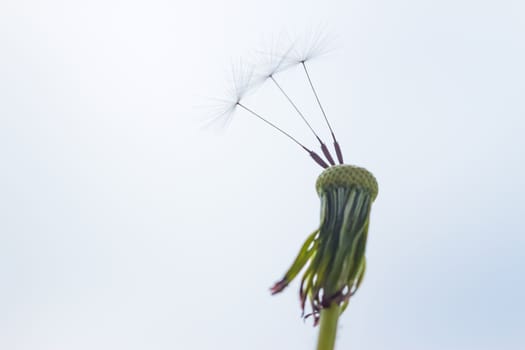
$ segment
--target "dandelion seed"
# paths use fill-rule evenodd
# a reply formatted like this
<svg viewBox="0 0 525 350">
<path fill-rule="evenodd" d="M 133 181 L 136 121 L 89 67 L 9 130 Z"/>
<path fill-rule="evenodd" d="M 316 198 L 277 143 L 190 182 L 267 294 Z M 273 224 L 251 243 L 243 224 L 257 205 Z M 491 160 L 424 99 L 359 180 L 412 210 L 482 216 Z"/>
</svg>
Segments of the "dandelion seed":
<svg viewBox="0 0 525 350">
<path fill-rule="evenodd" d="M 330 124 L 323 107 L 321 103 L 315 88 L 310 77 L 305 61 L 302 61 L 301 63 L 304 69 L 304 71 L 306 75 L 310 86 L 314 94 L 319 107 L 322 113 L 326 123 L 330 131 L 332 137 L 338 160 L 340 164 L 344 164 L 344 162 L 342 152 L 339 144 L 335 136 L 335 134 Z"/>
<path fill-rule="evenodd" d="M 298 49 L 294 50 L 294 54 L 293 57 L 297 63 L 301 64 L 307 78 L 310 87 L 315 97 L 317 103 L 321 111 L 325 121 L 330 131 L 333 141 L 334 146 L 339 163 L 340 164 L 344 164 L 341 148 L 335 136 L 335 134 L 324 110 L 317 92 L 314 86 L 307 67 L 306 63 L 314 58 L 324 55 L 331 51 L 329 38 L 328 37 L 323 30 L 317 30 L 312 32 L 310 36 L 306 41 L 307 43 L 303 45 L 297 45 Z"/>
</svg>

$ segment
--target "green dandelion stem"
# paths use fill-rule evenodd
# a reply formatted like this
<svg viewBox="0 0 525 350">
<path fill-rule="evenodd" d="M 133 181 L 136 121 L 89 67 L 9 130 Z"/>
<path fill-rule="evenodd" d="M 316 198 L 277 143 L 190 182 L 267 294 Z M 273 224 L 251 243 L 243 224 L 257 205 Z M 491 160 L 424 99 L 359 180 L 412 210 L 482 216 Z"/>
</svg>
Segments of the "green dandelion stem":
<svg viewBox="0 0 525 350">
<path fill-rule="evenodd" d="M 335 302 L 329 308 L 325 308 L 321 310 L 320 317 L 320 325 L 318 341 L 317 350 L 332 350 L 334 349 L 336 337 L 338 320 L 340 313 L 341 313 L 340 308 Z"/>
</svg>

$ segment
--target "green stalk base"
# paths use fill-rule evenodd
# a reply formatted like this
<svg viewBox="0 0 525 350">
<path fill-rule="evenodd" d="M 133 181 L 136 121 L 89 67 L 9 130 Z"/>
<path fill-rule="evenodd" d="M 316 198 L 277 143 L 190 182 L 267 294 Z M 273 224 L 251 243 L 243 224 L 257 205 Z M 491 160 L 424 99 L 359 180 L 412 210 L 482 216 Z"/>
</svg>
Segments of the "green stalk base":
<svg viewBox="0 0 525 350">
<path fill-rule="evenodd" d="M 335 346 L 338 319 L 340 314 L 340 308 L 337 304 L 333 304 L 328 308 L 322 309 L 320 316 L 320 325 L 318 341 L 317 350 L 333 350 Z"/>
</svg>

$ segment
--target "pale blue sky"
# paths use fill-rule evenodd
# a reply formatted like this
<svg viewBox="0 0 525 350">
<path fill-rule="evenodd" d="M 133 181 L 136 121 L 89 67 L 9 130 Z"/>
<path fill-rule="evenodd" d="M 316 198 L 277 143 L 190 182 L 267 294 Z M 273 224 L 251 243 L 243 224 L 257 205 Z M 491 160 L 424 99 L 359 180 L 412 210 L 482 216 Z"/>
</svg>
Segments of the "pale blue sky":
<svg viewBox="0 0 525 350">
<path fill-rule="evenodd" d="M 267 290 L 288 267 L 306 236 L 319 224 L 319 202 L 313 186 L 321 170 L 294 145 L 244 113 L 238 113 L 227 130 L 220 133 L 202 131 L 199 123 L 207 96 L 222 96 L 231 62 L 260 48 L 267 38 L 284 32 L 302 33 L 323 23 L 334 36 L 336 51 L 311 63 L 311 71 L 349 163 L 366 167 L 377 176 L 381 192 L 373 208 L 367 253 L 368 269 L 363 285 L 341 319 L 337 349 L 444 350 L 524 349 L 525 345 L 525 238 L 524 211 L 525 183 L 525 64 L 525 6 L 522 1 L 286 1 L 126 1 L 5 1 L 0 6 L 0 349 L 313 349 L 317 331 L 300 319 L 296 282 L 275 298 Z M 249 97 L 251 103 L 313 147 L 310 133 L 267 85 Z M 324 137 L 327 133 L 297 70 L 291 69 L 280 76 L 284 84 L 298 97 Z"/>
</svg>

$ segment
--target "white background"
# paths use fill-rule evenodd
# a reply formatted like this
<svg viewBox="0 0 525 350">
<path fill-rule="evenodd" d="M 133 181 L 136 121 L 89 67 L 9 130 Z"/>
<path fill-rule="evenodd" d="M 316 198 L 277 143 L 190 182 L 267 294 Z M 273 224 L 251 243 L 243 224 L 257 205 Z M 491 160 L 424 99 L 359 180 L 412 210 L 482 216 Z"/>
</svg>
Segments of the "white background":
<svg viewBox="0 0 525 350">
<path fill-rule="evenodd" d="M 525 228 L 523 223 L 525 187 L 525 102 L 525 6 L 522 1 L 260 1 L 5 1 L 0 6 L 0 349 L 314 349 L 317 330 L 300 320 L 296 281 L 280 295 L 271 298 L 268 288 L 283 275 L 305 238 L 319 224 L 319 202 L 313 186 L 321 169 L 293 144 L 244 112 L 238 112 L 225 132 L 213 133 L 200 128 L 208 96 L 222 97 L 231 62 L 263 47 L 265 39 L 285 32 L 302 34 L 323 23 L 335 38 L 335 51 L 310 63 L 311 72 L 349 163 L 366 167 L 377 176 L 381 190 L 373 209 L 367 252 L 368 268 L 364 283 L 340 321 L 337 349 L 523 349 L 525 345 Z M 314 148 L 310 133 L 267 83 L 249 101 Z M 324 137 L 328 135 L 297 67 L 281 74 L 280 79 L 301 102 Z"/>
</svg>

